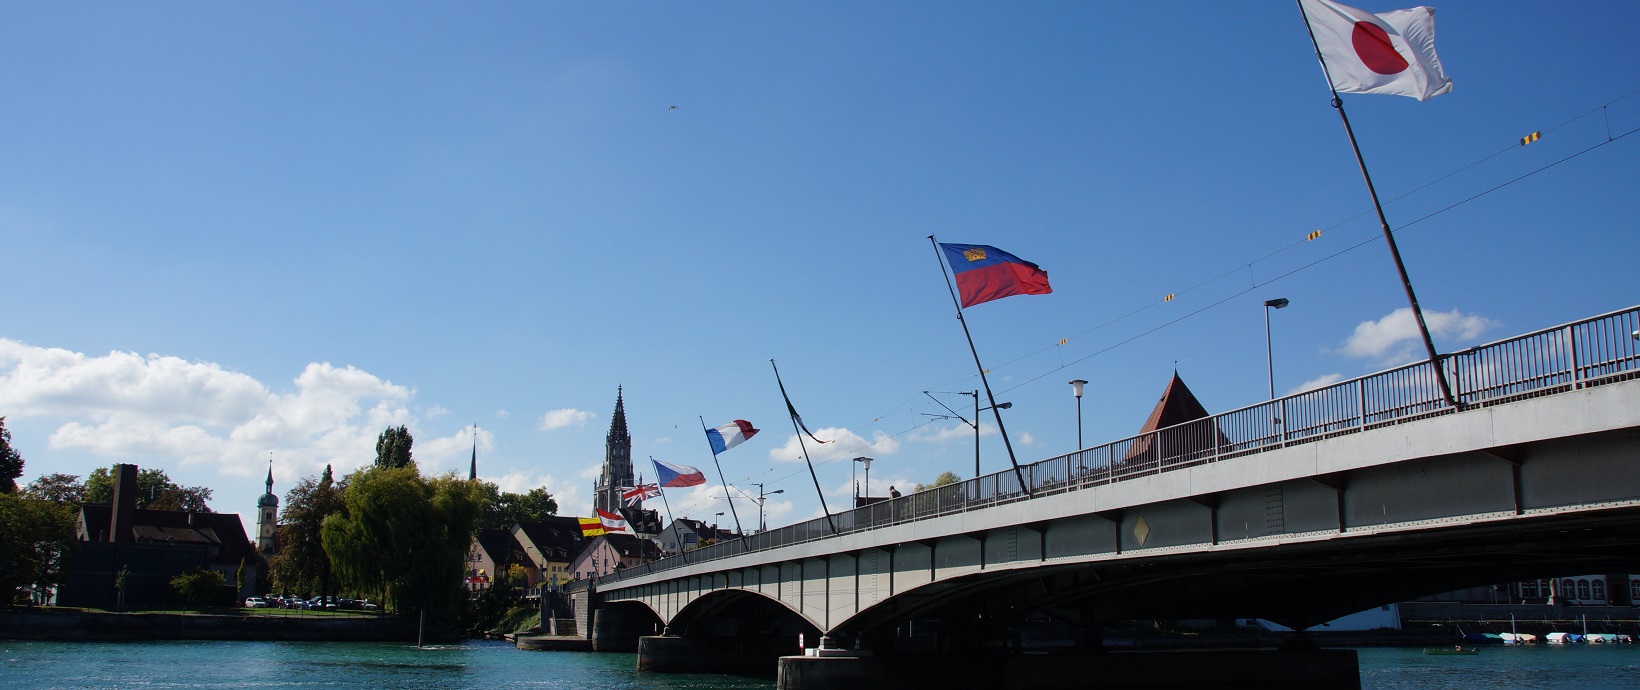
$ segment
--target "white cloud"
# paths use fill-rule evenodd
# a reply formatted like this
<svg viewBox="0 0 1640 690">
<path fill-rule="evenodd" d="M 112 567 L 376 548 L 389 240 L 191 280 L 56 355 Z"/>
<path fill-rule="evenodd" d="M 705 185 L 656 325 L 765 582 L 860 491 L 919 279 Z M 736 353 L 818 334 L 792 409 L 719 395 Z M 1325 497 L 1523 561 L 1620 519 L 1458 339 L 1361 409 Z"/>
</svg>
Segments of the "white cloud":
<svg viewBox="0 0 1640 690">
<path fill-rule="evenodd" d="M 510 412 L 505 409 L 500 409 L 495 412 L 495 416 L 498 418 L 503 419 L 510 417 Z"/>
<path fill-rule="evenodd" d="M 1344 375 L 1340 373 L 1329 373 L 1304 382 L 1298 386 L 1287 391 L 1284 395 L 1294 395 L 1300 393 L 1323 388 L 1337 382 L 1344 380 Z"/>
<path fill-rule="evenodd" d="M 601 461 L 600 463 L 585 467 L 578 471 L 577 475 L 580 479 L 593 480 L 598 479 L 602 473 L 603 465 Z"/>
<path fill-rule="evenodd" d="M 210 362 L 193 362 L 174 357 L 118 352 L 97 356 L 0 339 L 0 408 L 13 415 L 45 418 L 58 425 L 47 438 L 48 447 L 134 461 L 153 458 L 188 466 L 204 465 L 228 476 L 256 476 L 265 471 L 269 451 L 274 453 L 276 482 L 316 473 L 331 463 L 340 474 L 373 460 L 375 439 L 383 427 L 402 424 L 420 432 L 408 406 L 413 391 L 356 368 L 311 362 L 295 377 L 291 391 L 277 392 L 251 377 Z M 441 460 L 470 454 L 470 427 L 450 436 L 418 438 L 416 456 L 425 469 L 437 470 Z M 481 433 L 480 444 L 487 447 L 492 443 Z"/>
<path fill-rule="evenodd" d="M 827 427 L 814 431 L 814 437 L 828 443 L 816 445 L 812 440 L 804 441 L 811 459 L 818 462 L 824 459 L 837 458 L 857 453 L 868 453 L 882 455 L 891 455 L 899 450 L 900 442 L 885 432 L 873 431 L 873 441 L 868 441 L 846 428 Z M 788 436 L 784 444 L 769 451 L 769 458 L 781 462 L 794 462 L 803 460 L 803 449 L 796 434 Z"/>
<path fill-rule="evenodd" d="M 1022 445 L 1029 446 L 1034 446 L 1039 445 L 1034 436 L 1028 432 L 1021 432 L 1019 438 Z"/>
<path fill-rule="evenodd" d="M 595 413 L 569 408 L 560 408 L 544 413 L 539 422 L 539 430 L 548 431 L 572 426 L 584 427 L 588 421 L 595 417 Z"/>
<path fill-rule="evenodd" d="M 442 406 L 436 404 L 426 408 L 423 414 L 427 419 L 434 419 L 448 414 L 450 411 Z"/>
<path fill-rule="evenodd" d="M 1408 362 L 1418 357 L 1415 353 L 1419 348 L 1421 338 L 1410 307 L 1397 309 L 1379 320 L 1362 322 L 1345 342 L 1340 351 L 1349 356 L 1379 360 L 1390 365 Z M 1424 311 L 1425 321 L 1433 337 L 1467 340 L 1475 339 L 1487 330 L 1499 326 L 1498 322 L 1479 315 L 1463 313 L 1455 309 L 1449 312 Z"/>
<path fill-rule="evenodd" d="M 512 471 L 498 477 L 481 474 L 480 479 L 495 483 L 501 491 L 521 494 L 543 486 L 559 505 L 558 514 L 566 516 L 584 516 L 592 514 L 591 493 L 578 482 L 561 479 L 552 474 L 535 474 L 517 471 Z"/>
</svg>

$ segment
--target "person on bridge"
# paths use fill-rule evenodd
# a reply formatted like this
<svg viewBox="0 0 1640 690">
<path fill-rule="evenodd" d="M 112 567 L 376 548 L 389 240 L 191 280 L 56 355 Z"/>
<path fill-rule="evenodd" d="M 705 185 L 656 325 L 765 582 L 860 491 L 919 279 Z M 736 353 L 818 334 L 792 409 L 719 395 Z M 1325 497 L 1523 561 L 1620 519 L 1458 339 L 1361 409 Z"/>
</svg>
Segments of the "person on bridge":
<svg viewBox="0 0 1640 690">
<path fill-rule="evenodd" d="M 897 489 L 891 485 L 889 489 L 889 494 L 891 499 L 897 499 L 901 497 L 901 493 Z"/>
</svg>

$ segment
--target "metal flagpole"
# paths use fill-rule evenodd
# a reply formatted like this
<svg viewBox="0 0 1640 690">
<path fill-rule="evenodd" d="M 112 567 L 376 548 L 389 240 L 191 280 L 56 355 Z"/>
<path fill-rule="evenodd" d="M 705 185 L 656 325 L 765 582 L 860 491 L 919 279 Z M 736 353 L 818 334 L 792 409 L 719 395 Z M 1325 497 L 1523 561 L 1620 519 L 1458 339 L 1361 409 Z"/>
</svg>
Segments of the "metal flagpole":
<svg viewBox="0 0 1640 690">
<path fill-rule="evenodd" d="M 679 555 L 687 563 L 686 551 L 677 527 L 677 523 L 670 510 L 669 503 L 663 488 L 659 485 L 659 469 L 658 473 L 657 490 L 663 498 L 663 504 L 666 508 L 668 514 L 668 518 L 674 531 L 674 537 L 679 547 Z M 655 461 L 653 456 L 648 456 L 653 465 Z"/>
<path fill-rule="evenodd" d="M 1401 256 L 1391 228 L 1386 218 L 1357 141 L 1341 100 L 1330 76 L 1330 72 L 1302 3 L 1297 2 L 1332 95 L 1331 104 L 1339 113 L 1373 203 L 1382 231 L 1401 281 L 1436 377 L 1443 399 L 1455 410 L 1462 409 L 1452 392 Z"/>
<path fill-rule="evenodd" d="M 984 369 L 981 363 L 964 317 L 962 308 L 949 275 L 944 257 L 934 235 L 928 235 L 930 240 L 957 311 L 957 318 L 961 324 L 981 379 L 986 395 L 1006 448 L 1017 480 L 1028 497 L 1035 497 L 1032 489 L 1025 481 L 1012 447 Z M 976 414 L 976 430 L 978 423 Z"/>
<path fill-rule="evenodd" d="M 806 445 L 802 440 L 803 430 L 799 428 L 797 417 L 781 380 L 775 360 L 771 359 L 770 361 L 776 375 L 779 388 L 791 414 L 794 433 L 798 440 L 812 479 L 830 527 L 834 535 L 839 533 L 825 500 L 814 469 L 806 449 Z"/>
<path fill-rule="evenodd" d="M 750 543 L 743 541 L 746 534 L 742 528 L 738 520 L 738 515 L 735 510 L 730 492 L 718 458 L 718 454 L 715 448 L 711 448 L 715 465 L 720 475 L 720 481 L 723 485 L 725 489 L 725 496 L 729 503 L 730 511 L 735 520 L 736 528 L 737 532 L 740 536 L 746 549 L 750 551 Z M 708 429 L 705 425 L 703 416 L 698 416 L 702 425 L 703 433 Z M 708 436 L 709 446 L 710 448 L 710 439 Z"/>
</svg>

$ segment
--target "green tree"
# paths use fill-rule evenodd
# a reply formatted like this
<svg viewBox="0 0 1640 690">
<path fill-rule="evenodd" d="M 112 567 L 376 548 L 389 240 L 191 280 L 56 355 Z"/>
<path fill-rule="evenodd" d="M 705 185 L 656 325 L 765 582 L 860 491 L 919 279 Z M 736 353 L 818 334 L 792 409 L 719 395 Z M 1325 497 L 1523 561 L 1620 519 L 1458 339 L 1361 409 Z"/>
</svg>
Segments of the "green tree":
<svg viewBox="0 0 1640 690">
<path fill-rule="evenodd" d="M 15 493 L 17 489 L 16 481 L 22 474 L 25 461 L 11 446 L 12 437 L 10 431 L 5 428 L 5 417 L 0 417 L 0 493 Z"/>
<path fill-rule="evenodd" d="M 963 481 L 959 476 L 950 471 L 945 471 L 938 475 L 931 484 L 925 485 L 919 483 L 913 487 L 913 492 L 954 484 Z"/>
<path fill-rule="evenodd" d="M 482 509 L 483 495 L 479 486 L 450 474 L 430 479 L 421 477 L 413 465 L 397 468 L 369 467 L 350 476 L 344 496 L 346 511 L 326 517 L 322 529 L 323 544 L 342 585 L 361 591 L 379 591 L 385 604 L 409 616 L 425 610 L 430 622 L 443 627 L 455 624 L 466 597 L 463 581 L 466 571 L 466 559 Z"/>
<path fill-rule="evenodd" d="M 226 583 L 220 572 L 196 566 L 172 579 L 169 583 L 187 603 L 197 606 L 203 606 L 211 603 L 217 592 Z"/>
<path fill-rule="evenodd" d="M 271 576 L 278 591 L 296 593 L 317 592 L 322 595 L 333 594 L 334 572 L 322 541 L 321 530 L 325 517 L 345 511 L 343 495 L 346 486 L 333 481 L 331 470 L 328 465 L 319 479 L 305 477 L 286 495 L 281 516 L 280 538 L 281 549 L 270 564 Z"/>
<path fill-rule="evenodd" d="M 67 504 L 31 499 L 9 494 L 0 494 L 0 606 L 9 604 L 23 587 L 33 587 L 36 591 L 53 586 L 60 581 L 65 562 L 77 543 L 74 539 L 76 515 L 74 508 Z"/>
<path fill-rule="evenodd" d="M 396 427 L 389 427 L 380 434 L 376 446 L 377 455 L 375 461 L 375 466 L 379 468 L 402 468 L 407 466 L 413 461 L 412 456 L 413 438 L 404 425 Z"/>
<path fill-rule="evenodd" d="M 137 507 L 158 510 L 175 510 L 195 512 L 213 512 L 207 502 L 212 498 L 212 490 L 205 487 L 184 487 L 177 484 L 161 469 L 139 469 L 137 480 Z M 84 501 L 90 503 L 112 503 L 115 486 L 114 468 L 96 468 L 87 478 L 85 484 Z"/>
<path fill-rule="evenodd" d="M 85 497 L 85 487 L 80 481 L 78 475 L 54 473 L 41 476 L 28 484 L 22 491 L 22 495 L 35 499 L 77 504 L 83 502 Z"/>
<path fill-rule="evenodd" d="M 556 514 L 558 507 L 556 501 L 544 487 L 535 488 L 524 494 L 518 494 L 500 491 L 495 483 L 483 482 L 481 486 L 484 503 L 480 524 L 480 529 L 509 528 L 517 522 L 534 522 Z"/>
</svg>

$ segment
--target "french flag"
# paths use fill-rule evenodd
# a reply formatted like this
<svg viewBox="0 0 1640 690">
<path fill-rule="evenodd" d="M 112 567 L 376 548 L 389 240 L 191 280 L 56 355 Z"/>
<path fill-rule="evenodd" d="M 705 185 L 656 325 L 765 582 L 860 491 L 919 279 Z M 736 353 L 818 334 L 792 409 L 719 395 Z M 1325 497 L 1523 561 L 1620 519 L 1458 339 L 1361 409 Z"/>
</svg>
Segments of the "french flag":
<svg viewBox="0 0 1640 690">
<path fill-rule="evenodd" d="M 731 423 L 715 428 L 706 430 L 706 435 L 714 454 L 720 454 L 751 438 L 759 432 L 751 423 L 745 420 L 735 420 Z"/>
<path fill-rule="evenodd" d="M 657 470 L 659 486 L 668 488 L 698 486 L 705 483 L 706 479 L 703 473 L 696 468 L 690 466 L 673 464 L 651 458 Z"/>
</svg>

